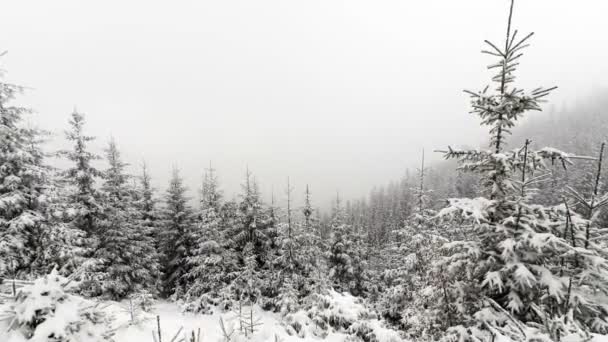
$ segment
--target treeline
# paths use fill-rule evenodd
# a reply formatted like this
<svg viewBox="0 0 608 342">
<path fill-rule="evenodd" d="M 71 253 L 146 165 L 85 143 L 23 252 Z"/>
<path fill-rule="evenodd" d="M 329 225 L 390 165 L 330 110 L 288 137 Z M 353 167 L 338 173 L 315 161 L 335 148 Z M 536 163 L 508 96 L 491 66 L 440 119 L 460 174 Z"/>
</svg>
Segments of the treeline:
<svg viewBox="0 0 608 342">
<path fill-rule="evenodd" d="M 538 110 L 554 88 L 537 88 L 528 92 L 515 87 L 515 73 L 523 49 L 528 46 L 531 35 L 520 35 L 511 25 L 513 6 L 511 6 L 505 41 L 498 45 L 488 42 L 484 53 L 496 60 L 489 68 L 496 71 L 491 84 L 480 91 L 468 91 L 472 111 L 489 130 L 488 149 L 459 149 L 448 146 L 441 152 L 451 164 L 427 169 L 422 161 L 420 169 L 385 187 L 375 189 L 368 200 L 346 201 L 337 196 L 331 213 L 321 220 L 312 203 L 311 189 L 293 190 L 288 179 L 285 189 L 287 204 L 282 208 L 262 200 L 257 180 L 248 169 L 244 173 L 240 194 L 237 200 L 225 200 L 215 170 L 207 168 L 200 190 L 200 204 L 193 206 L 177 169 L 162 194 L 153 189 L 145 167 L 135 176 L 127 173 L 116 142 L 110 141 L 105 150 L 105 169 L 96 168 L 93 162 L 101 158 L 88 149 L 93 138 L 85 134 L 84 115 L 72 113 L 66 137 L 73 148 L 57 153 L 70 163 L 67 169 L 52 169 L 43 150 L 44 132 L 23 126 L 24 108 L 11 104 L 21 87 L 0 82 L 0 277 L 34 278 L 55 269 L 77 281 L 82 295 L 119 300 L 144 291 L 181 302 L 186 310 L 201 312 L 239 308 L 255 304 L 285 314 L 287 322 L 303 309 L 318 326 L 340 325 L 331 318 L 316 320 L 327 305 L 316 294 L 331 288 L 358 296 L 405 335 L 417 340 L 473 341 L 588 340 L 592 333 L 608 333 L 608 307 L 602 300 L 608 296 L 608 247 L 603 210 L 608 203 L 605 173 L 604 119 L 596 113 L 587 118 L 594 126 L 591 134 L 570 136 L 563 145 L 576 151 L 568 153 L 541 145 L 557 132 L 572 134 L 576 119 L 564 119 L 560 130 L 544 122 L 532 123 L 541 128 L 510 135 L 522 118 Z M 371 328 L 357 324 L 357 336 L 365 340 Z M 293 198 L 304 196 L 304 207 L 293 208 Z M 445 171 L 458 164 L 458 172 Z"/>
</svg>

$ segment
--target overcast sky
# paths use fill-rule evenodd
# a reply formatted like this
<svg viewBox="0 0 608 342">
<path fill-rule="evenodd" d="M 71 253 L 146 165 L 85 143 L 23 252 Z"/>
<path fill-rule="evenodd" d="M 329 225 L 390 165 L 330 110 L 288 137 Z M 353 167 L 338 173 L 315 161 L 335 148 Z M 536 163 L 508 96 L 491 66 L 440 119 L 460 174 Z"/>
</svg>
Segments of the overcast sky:
<svg viewBox="0 0 608 342">
<path fill-rule="evenodd" d="M 89 133 L 98 137 L 94 147 L 99 151 L 111 136 L 115 137 L 127 161 L 136 166 L 145 158 L 160 189 L 164 188 L 173 164 L 180 168 L 191 189 L 199 186 L 202 171 L 211 161 L 218 171 L 227 198 L 237 190 L 247 164 L 268 194 L 273 186 L 277 197 L 282 197 L 285 179 L 290 176 L 299 196 L 308 182 L 318 205 L 325 206 L 338 189 L 348 199 L 365 195 L 372 186 L 400 177 L 406 167 L 415 167 L 422 148 L 430 150 L 448 145 L 479 145 L 483 138 L 476 119 L 469 114 L 463 88 L 476 90 L 488 84 L 489 75 L 484 66 L 492 60 L 480 53 L 484 38 L 499 42 L 504 38 L 508 0 L 366 0 L 282 0 L 152 1 L 148 0 L 52 1 L 3 0 L 0 5 L 0 51 L 10 51 L 1 61 L 8 80 L 31 87 L 23 101 L 37 111 L 31 120 L 57 134 L 54 144 L 61 145 L 68 118 L 74 106 L 87 115 Z M 515 3 L 514 25 L 524 32 L 537 32 L 520 68 L 520 86 L 560 86 L 550 101 L 557 108 L 608 84 L 608 1 L 520 0 Z"/>
</svg>

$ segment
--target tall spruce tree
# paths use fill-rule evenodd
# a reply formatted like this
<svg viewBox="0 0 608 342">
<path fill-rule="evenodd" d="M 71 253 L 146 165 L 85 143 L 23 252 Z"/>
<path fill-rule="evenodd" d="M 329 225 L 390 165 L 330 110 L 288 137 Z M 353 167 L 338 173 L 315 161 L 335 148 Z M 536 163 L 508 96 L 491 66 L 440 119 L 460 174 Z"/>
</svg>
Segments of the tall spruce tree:
<svg viewBox="0 0 608 342">
<path fill-rule="evenodd" d="M 102 172 L 92 165 L 93 161 L 100 159 L 100 156 L 89 151 L 87 144 L 96 138 L 84 134 L 84 128 L 85 120 L 84 115 L 74 111 L 69 122 L 70 130 L 66 132 L 66 139 L 73 144 L 73 149 L 61 151 L 60 154 L 66 157 L 73 165 L 64 171 L 64 176 L 72 190 L 67 199 L 67 201 L 71 208 L 70 212 L 72 228 L 78 229 L 86 233 L 87 237 L 94 237 L 97 232 L 98 222 L 102 210 L 99 202 L 100 194 L 95 187 L 95 180 L 103 176 Z"/>
<path fill-rule="evenodd" d="M 314 212 L 318 211 L 312 207 L 312 194 L 307 184 L 304 195 L 304 204 L 301 209 L 303 218 L 303 222 L 300 223 L 300 242 L 302 250 L 302 254 L 304 273 L 308 275 L 310 283 L 318 290 L 325 285 L 325 274 L 326 269 L 325 260 L 322 256 L 323 251 L 327 248 L 326 244 L 321 238 L 320 223 Z M 312 291 L 312 288 L 305 288 L 303 295 L 307 295 L 308 291 Z"/>
<path fill-rule="evenodd" d="M 99 273 L 101 294 L 116 300 L 124 298 L 129 294 L 153 287 L 158 270 L 158 264 L 154 247 L 153 241 L 145 226 L 140 225 L 141 221 L 136 205 L 137 201 L 136 191 L 129 181 L 130 177 L 125 170 L 127 164 L 122 161 L 120 153 L 113 138 L 105 151 L 109 167 L 104 173 L 104 181 L 102 188 L 105 198 L 103 216 L 99 230 L 99 245 L 94 254 L 94 258 L 99 261 L 95 271 Z"/>
<path fill-rule="evenodd" d="M 445 246 L 451 253 L 438 263 L 438 272 L 449 281 L 443 283 L 443 300 L 439 304 L 448 315 L 446 320 L 451 326 L 451 337 L 479 341 L 489 341 L 504 337 L 517 341 L 528 341 L 532 334 L 556 341 L 572 333 L 585 340 L 590 331 L 606 331 L 606 308 L 593 299 L 596 293 L 607 293 L 608 265 L 605 252 L 596 244 L 580 245 L 586 233 L 580 217 L 564 207 L 547 207 L 534 203 L 535 185 L 547 177 L 547 162 L 557 161 L 564 165 L 570 164 L 573 156 L 551 148 L 533 151 L 528 141 L 521 147 L 508 152 L 505 148 L 508 135 L 519 119 L 529 112 L 541 110 L 540 104 L 553 88 L 538 88 L 528 93 L 513 86 L 515 72 L 522 51 L 528 44 L 531 33 L 518 40 L 518 30 L 512 31 L 513 0 L 511 2 L 505 42 L 502 47 L 486 41 L 489 48 L 483 52 L 499 59 L 490 68 L 498 71 L 492 79 L 497 85 L 494 89 L 487 87 L 482 92 L 468 92 L 471 96 L 472 113 L 480 117 L 482 125 L 490 127 L 490 151 L 447 149 L 445 157 L 460 160 L 462 170 L 478 173 L 482 178 L 486 196 L 474 199 L 452 199 L 442 214 L 455 214 L 468 219 L 471 225 L 471 233 L 468 240 L 453 242 Z"/>
<path fill-rule="evenodd" d="M 234 259 L 232 251 L 228 248 L 222 227 L 222 220 L 220 211 L 222 207 L 222 194 L 219 188 L 219 183 L 215 170 L 210 166 L 205 172 L 201 189 L 200 210 L 198 217 L 197 228 L 198 232 L 193 254 L 188 260 L 191 266 L 190 272 L 186 276 L 192 283 L 186 293 L 186 301 L 189 302 L 188 310 L 198 312 L 209 312 L 212 305 L 222 304 L 221 290 L 230 284 L 234 270 Z"/>
<path fill-rule="evenodd" d="M 354 263 L 352 254 L 351 227 L 347 224 L 344 209 L 341 204 L 340 196 L 337 195 L 332 215 L 330 227 L 331 235 L 331 240 L 328 258 L 329 276 L 333 286 L 338 291 L 349 291 L 351 282 L 354 280 Z"/>
<path fill-rule="evenodd" d="M 83 237 L 75 240 L 75 245 L 78 254 L 73 256 L 64 267 L 64 272 L 71 273 L 76 271 L 82 273 L 79 277 L 82 281 L 82 289 L 86 293 L 97 287 L 99 281 L 95 279 L 93 270 L 96 266 L 97 262 L 92 256 L 99 243 L 98 230 L 102 217 L 103 212 L 101 194 L 95 185 L 96 180 L 104 175 L 92 163 L 101 157 L 89 151 L 88 144 L 96 138 L 84 134 L 85 116 L 74 110 L 69 121 L 70 130 L 66 131 L 66 139 L 74 145 L 71 150 L 60 151 L 59 155 L 64 156 L 72 165 L 62 172 L 63 182 L 68 187 L 65 191 L 65 202 L 63 219 L 73 234 Z M 94 292 L 99 292 L 97 288 Z"/>
<path fill-rule="evenodd" d="M 152 181 L 146 164 L 142 163 L 141 173 L 139 177 L 139 185 L 137 188 L 138 192 L 137 201 L 137 208 L 139 212 L 139 216 L 141 229 L 145 230 L 152 239 L 156 250 L 158 251 L 159 247 L 158 228 L 158 221 L 160 218 L 160 214 L 157 205 L 158 201 L 155 194 L 155 190 L 152 185 Z"/>
<path fill-rule="evenodd" d="M 236 243 L 238 251 L 241 251 L 247 243 L 251 243 L 253 252 L 260 267 L 266 263 L 269 251 L 268 246 L 270 242 L 268 233 L 274 223 L 270 210 L 266 210 L 261 199 L 258 185 L 256 180 L 247 168 L 244 182 L 241 186 L 242 190 L 239 206 L 239 213 L 240 223 L 236 228 L 231 239 Z"/>
<path fill-rule="evenodd" d="M 159 236 L 161 240 L 162 264 L 162 294 L 167 297 L 172 296 L 180 298 L 185 294 L 189 285 L 187 275 L 191 270 L 191 265 L 187 259 L 193 255 L 195 238 L 194 231 L 194 214 L 192 209 L 188 203 L 187 190 L 177 168 L 175 168 L 164 197 L 164 207 L 162 211 L 162 218 L 159 224 Z"/>
<path fill-rule="evenodd" d="M 23 117 L 29 110 L 11 103 L 22 90 L 19 86 L 0 81 L 0 275 L 25 276 L 34 272 L 33 266 L 39 251 L 46 246 L 42 238 L 45 236 L 45 230 L 51 229 L 45 213 L 48 200 L 46 194 L 47 186 L 51 180 L 49 167 L 44 164 L 44 154 L 40 146 L 41 131 L 25 127 Z"/>
</svg>

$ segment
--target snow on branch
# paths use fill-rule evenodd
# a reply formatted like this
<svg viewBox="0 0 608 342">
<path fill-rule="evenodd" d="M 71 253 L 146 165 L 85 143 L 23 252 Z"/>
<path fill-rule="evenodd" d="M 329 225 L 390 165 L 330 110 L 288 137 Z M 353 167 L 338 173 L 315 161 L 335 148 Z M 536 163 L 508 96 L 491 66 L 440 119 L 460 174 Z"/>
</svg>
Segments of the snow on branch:
<svg viewBox="0 0 608 342">
<path fill-rule="evenodd" d="M 467 198 L 454 198 L 448 199 L 448 206 L 439 211 L 436 217 L 455 217 L 458 213 L 463 218 L 472 220 L 478 223 L 486 222 L 487 220 L 488 207 L 492 205 L 494 201 L 481 197 L 471 199 Z"/>
</svg>

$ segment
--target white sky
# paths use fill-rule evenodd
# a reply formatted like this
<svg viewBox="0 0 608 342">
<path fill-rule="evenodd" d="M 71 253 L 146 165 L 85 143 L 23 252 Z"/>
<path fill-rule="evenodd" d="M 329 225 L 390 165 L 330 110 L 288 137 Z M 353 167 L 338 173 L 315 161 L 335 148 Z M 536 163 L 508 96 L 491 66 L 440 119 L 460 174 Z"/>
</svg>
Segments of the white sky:
<svg viewBox="0 0 608 342">
<path fill-rule="evenodd" d="M 51 1 L 3 0 L 0 6 L 0 51 L 10 51 L 1 61 L 9 80 L 32 88 L 23 100 L 37 111 L 32 121 L 57 133 L 56 145 L 62 145 L 62 131 L 74 106 L 87 115 L 89 133 L 98 136 L 96 148 L 102 147 L 110 136 L 115 137 L 127 161 L 135 165 L 145 158 L 159 187 L 163 189 L 173 164 L 179 166 L 190 188 L 198 187 L 203 170 L 211 159 L 218 171 L 227 197 L 237 190 L 247 163 L 268 195 L 272 186 L 280 199 L 286 177 L 290 175 L 298 197 L 309 182 L 317 205 L 325 206 L 338 189 L 348 199 L 366 194 L 371 187 L 399 177 L 406 167 L 416 166 L 420 150 L 455 145 L 478 145 L 483 138 L 476 119 L 469 114 L 463 88 L 476 90 L 488 84 L 489 75 L 485 68 L 491 59 L 479 53 L 484 39 L 500 42 L 504 35 L 508 0 L 430 0 L 426 1 L 388 0 L 327 0 L 107 1 L 57 0 Z M 520 68 L 520 85 L 528 87 L 557 85 L 561 88 L 550 98 L 555 107 L 582 97 L 608 84 L 608 1 L 518 0 L 515 5 L 514 25 L 524 33 L 537 32 Z"/>
</svg>

